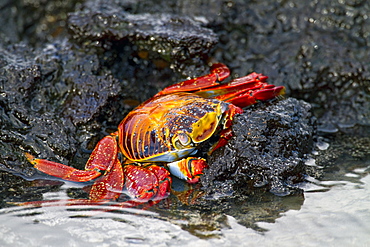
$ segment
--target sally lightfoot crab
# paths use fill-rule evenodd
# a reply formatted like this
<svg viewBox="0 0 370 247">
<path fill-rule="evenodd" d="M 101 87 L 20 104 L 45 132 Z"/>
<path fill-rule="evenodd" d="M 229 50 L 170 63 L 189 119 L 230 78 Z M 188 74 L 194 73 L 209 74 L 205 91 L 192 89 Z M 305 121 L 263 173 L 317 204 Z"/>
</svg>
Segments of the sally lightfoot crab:
<svg viewBox="0 0 370 247">
<path fill-rule="evenodd" d="M 175 84 L 164 89 L 129 113 L 118 126 L 118 131 L 103 138 L 97 144 L 85 166 L 85 170 L 80 170 L 58 163 L 42 159 L 37 159 L 30 154 L 26 154 L 27 159 L 39 170 L 50 175 L 67 180 L 77 182 L 83 182 L 95 180 L 89 194 L 90 200 L 110 200 L 118 198 L 124 189 L 136 201 L 144 202 L 150 200 L 159 200 L 168 196 L 172 182 L 170 174 L 174 175 L 191 183 L 197 183 L 207 165 L 205 159 L 194 156 L 198 146 L 215 134 L 219 135 L 219 141 L 211 148 L 210 152 L 226 144 L 232 133 L 231 128 L 233 117 L 243 112 L 242 108 L 255 103 L 260 100 L 268 100 L 284 93 L 284 86 L 276 86 L 266 83 L 267 77 L 261 74 L 253 73 L 223 84 L 218 83 L 229 76 L 229 70 L 224 64 L 216 63 L 211 68 L 211 72 L 207 75 Z M 123 158 L 119 159 L 119 152 Z"/>
</svg>

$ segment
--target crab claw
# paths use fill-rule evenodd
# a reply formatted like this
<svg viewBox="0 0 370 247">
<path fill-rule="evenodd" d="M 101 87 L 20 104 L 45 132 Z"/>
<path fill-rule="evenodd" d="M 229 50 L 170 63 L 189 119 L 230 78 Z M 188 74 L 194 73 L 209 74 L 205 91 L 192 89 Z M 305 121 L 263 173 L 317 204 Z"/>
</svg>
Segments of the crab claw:
<svg viewBox="0 0 370 247">
<path fill-rule="evenodd" d="M 89 193 L 89 199 L 97 201 L 100 200 L 109 200 L 116 199 L 121 195 L 124 184 L 123 168 L 118 158 L 112 168 L 102 176 L 97 179 L 94 183 Z"/>
<path fill-rule="evenodd" d="M 184 159 L 166 164 L 169 168 L 171 174 L 181 179 L 185 180 L 189 183 L 197 183 L 202 175 L 203 175 L 203 170 L 209 166 L 207 164 L 205 160 L 206 159 L 200 158 L 189 157 Z"/>
<path fill-rule="evenodd" d="M 165 198 L 170 193 L 171 180 L 169 172 L 165 168 L 155 165 L 148 166 L 146 167 L 134 165 L 125 165 L 124 168 L 124 172 L 126 179 L 125 186 L 131 198 L 132 196 L 136 201 L 145 202 L 152 200 L 157 200 Z"/>
<path fill-rule="evenodd" d="M 147 169 L 154 173 L 158 179 L 158 190 L 157 194 L 153 200 L 160 200 L 167 197 L 170 193 L 170 190 L 172 181 L 169 171 L 163 167 L 155 165 L 150 165 Z"/>
</svg>

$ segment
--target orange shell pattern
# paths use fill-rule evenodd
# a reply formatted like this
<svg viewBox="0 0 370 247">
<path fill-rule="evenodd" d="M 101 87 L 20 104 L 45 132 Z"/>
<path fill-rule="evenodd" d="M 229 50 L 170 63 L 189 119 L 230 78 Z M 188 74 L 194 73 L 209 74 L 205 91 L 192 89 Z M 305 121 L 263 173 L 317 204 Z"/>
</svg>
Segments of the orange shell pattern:
<svg viewBox="0 0 370 247">
<path fill-rule="evenodd" d="M 122 121 L 118 127 L 120 148 L 122 152 L 129 160 L 136 161 L 152 161 L 169 162 L 177 160 L 191 153 L 196 147 L 197 141 L 190 146 L 180 150 L 176 149 L 172 144 L 172 139 L 175 133 L 184 132 L 191 135 L 194 131 L 195 126 L 197 125 L 201 136 L 195 137 L 201 142 L 209 138 L 216 129 L 222 114 L 219 109 L 226 108 L 227 103 L 213 99 L 206 99 L 191 93 L 172 93 L 174 94 L 163 95 L 152 98 L 143 103 L 127 115 Z M 199 124 L 199 119 L 210 118 L 208 125 L 211 133 L 204 135 L 208 130 Z M 209 116 L 216 116 L 211 118 Z"/>
</svg>

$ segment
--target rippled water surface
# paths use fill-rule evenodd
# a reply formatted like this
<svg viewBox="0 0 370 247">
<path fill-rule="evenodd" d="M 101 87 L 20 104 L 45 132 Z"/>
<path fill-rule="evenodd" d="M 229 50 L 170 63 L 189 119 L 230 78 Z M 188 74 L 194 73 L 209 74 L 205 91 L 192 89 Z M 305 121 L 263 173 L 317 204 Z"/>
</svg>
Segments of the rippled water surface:
<svg viewBox="0 0 370 247">
<path fill-rule="evenodd" d="M 63 199 L 67 199 L 66 190 L 71 184 L 64 185 L 59 192 L 49 192 L 44 195 L 45 199 L 58 201 L 46 203 L 41 207 L 29 206 L 17 206 L 1 209 L 0 214 L 0 246 L 7 246 L 116 246 L 268 246 L 370 246 L 370 183 L 369 166 L 355 169 L 345 174 L 346 179 L 335 181 L 319 181 L 314 179 L 306 185 L 305 199 L 301 207 L 281 213 L 275 221 L 269 222 L 265 219 L 256 222 L 260 230 L 254 230 L 238 223 L 238 219 L 226 214 L 222 216 L 224 223 L 217 229 L 212 230 L 213 234 L 206 238 L 195 234 L 184 227 L 188 224 L 192 224 L 189 219 L 172 219 L 169 215 L 172 210 L 155 207 L 149 210 L 131 209 L 117 209 L 114 205 L 96 206 L 81 205 L 69 206 L 63 205 Z M 202 224 L 207 227 L 207 221 Z"/>
</svg>

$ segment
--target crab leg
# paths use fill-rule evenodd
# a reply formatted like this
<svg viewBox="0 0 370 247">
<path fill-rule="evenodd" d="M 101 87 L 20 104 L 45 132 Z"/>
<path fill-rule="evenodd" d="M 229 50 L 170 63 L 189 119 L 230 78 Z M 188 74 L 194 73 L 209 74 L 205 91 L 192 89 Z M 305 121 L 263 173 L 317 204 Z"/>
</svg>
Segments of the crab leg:
<svg viewBox="0 0 370 247">
<path fill-rule="evenodd" d="M 64 165 L 59 163 L 46 160 L 42 159 L 38 159 L 28 153 L 24 153 L 29 162 L 34 165 L 35 168 L 49 175 L 57 177 L 66 180 L 77 182 L 84 182 L 92 180 L 100 176 L 102 174 L 96 170 L 79 170 L 69 166 Z"/>
<path fill-rule="evenodd" d="M 90 193 L 90 199 L 95 200 L 100 200 L 113 199 L 117 198 L 123 189 L 124 179 L 122 167 L 120 162 L 117 157 L 118 148 L 115 136 L 107 136 L 98 142 L 85 166 L 85 170 L 81 170 L 55 162 L 42 159 L 37 159 L 27 153 L 26 154 L 27 159 L 33 164 L 35 168 L 47 174 L 64 179 L 65 180 L 76 182 L 86 182 L 98 178 L 92 186 Z M 105 171 L 103 177 L 101 171 Z"/>
<path fill-rule="evenodd" d="M 258 74 L 254 72 L 246 76 L 239 78 L 237 78 L 227 83 L 223 84 L 219 84 L 215 86 L 210 86 L 206 88 L 202 88 L 195 93 L 206 98 L 215 98 L 218 96 L 240 92 L 241 91 L 257 89 L 263 87 L 261 86 L 265 84 L 269 85 L 264 81 L 266 81 L 268 77 L 263 75 L 264 74 Z"/>
<path fill-rule="evenodd" d="M 286 89 L 282 86 L 276 86 L 269 84 L 265 82 L 268 77 L 261 74 L 253 73 L 252 73 L 247 76 L 235 79 L 225 84 L 221 84 L 217 86 L 205 89 L 200 90 L 195 92 L 196 94 L 206 98 L 212 98 L 216 99 L 234 104 L 240 107 L 245 107 L 249 105 L 255 104 L 259 100 L 266 100 L 274 98 L 279 95 L 283 95 Z"/>
<path fill-rule="evenodd" d="M 212 65 L 210 74 L 192 79 L 177 83 L 167 87 L 158 93 L 158 94 L 155 96 L 168 94 L 178 92 L 190 92 L 219 85 L 219 81 L 222 81 L 229 76 L 230 72 L 230 71 L 226 65 L 220 63 L 216 63 Z"/>
<path fill-rule="evenodd" d="M 285 88 L 284 86 L 280 86 L 276 87 L 272 85 L 267 85 L 270 87 L 268 88 L 258 89 L 245 91 L 245 92 L 234 96 L 226 100 L 225 101 L 233 104 L 242 108 L 256 103 L 260 100 L 263 101 L 267 100 L 272 99 L 280 95 L 284 95 L 285 93 Z"/>
<path fill-rule="evenodd" d="M 211 73 L 207 75 L 181 82 L 170 86 L 159 92 L 156 96 L 161 95 L 179 92 L 192 92 L 205 98 L 212 98 L 231 103 L 241 107 L 245 107 L 254 104 L 259 100 L 268 100 L 285 93 L 285 89 L 282 85 L 277 87 L 266 82 L 268 77 L 262 74 L 259 74 L 254 72 L 246 76 L 236 79 L 224 84 L 218 83 L 229 76 L 230 72 L 226 65 L 219 63 L 215 63 L 211 68 Z"/>
<path fill-rule="evenodd" d="M 59 163 L 46 160 L 42 159 L 37 159 L 33 156 L 27 153 L 25 154 L 29 162 L 33 164 L 35 168 L 47 174 L 64 179 L 65 180 L 77 182 L 84 182 L 89 181 L 98 177 L 102 175 L 101 171 L 109 171 L 111 167 L 113 167 L 117 159 L 117 144 L 114 136 L 107 136 L 100 140 L 97 144 L 85 166 L 85 170 L 79 170 L 69 166 L 64 165 Z"/>
</svg>

